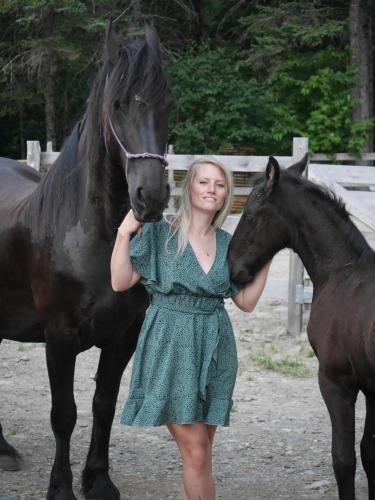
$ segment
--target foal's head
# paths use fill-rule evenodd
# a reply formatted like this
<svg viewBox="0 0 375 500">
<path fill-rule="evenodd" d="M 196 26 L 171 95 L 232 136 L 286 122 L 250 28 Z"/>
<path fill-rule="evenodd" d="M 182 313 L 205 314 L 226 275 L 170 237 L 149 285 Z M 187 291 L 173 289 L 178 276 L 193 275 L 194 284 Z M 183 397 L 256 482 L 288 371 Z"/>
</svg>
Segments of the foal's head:
<svg viewBox="0 0 375 500">
<path fill-rule="evenodd" d="M 283 216 L 283 212 L 288 212 L 287 206 L 294 204 L 291 196 L 292 190 L 288 189 L 288 184 L 300 183 L 300 176 L 307 164 L 308 156 L 306 155 L 302 160 L 285 170 L 281 170 L 276 158 L 270 157 L 265 173 L 256 178 L 251 192 L 246 203 L 245 208 L 230 244 L 228 259 L 232 279 L 239 283 L 246 283 L 252 280 L 256 272 L 278 252 L 283 248 L 290 245 L 290 239 L 296 228 L 291 227 L 293 221 Z"/>
</svg>

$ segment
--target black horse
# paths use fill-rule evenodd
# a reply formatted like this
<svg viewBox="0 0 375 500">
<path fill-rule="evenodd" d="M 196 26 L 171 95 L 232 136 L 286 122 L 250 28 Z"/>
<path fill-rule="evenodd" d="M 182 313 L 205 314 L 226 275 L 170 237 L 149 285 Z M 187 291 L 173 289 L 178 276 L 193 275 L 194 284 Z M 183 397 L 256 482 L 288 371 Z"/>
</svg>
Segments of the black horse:
<svg viewBox="0 0 375 500">
<path fill-rule="evenodd" d="M 145 40 L 126 41 L 117 36 L 110 24 L 107 34 L 104 61 L 94 83 L 83 118 L 74 128 L 54 165 L 43 179 L 31 168 L 8 159 L 0 159 L 0 339 L 33 342 L 46 342 L 46 355 L 52 398 L 51 423 L 56 442 L 56 451 L 47 497 L 56 500 L 74 500 L 69 454 L 71 436 L 76 420 L 76 407 L 73 394 L 73 383 L 76 355 L 94 345 L 101 349 L 93 407 L 93 424 L 91 442 L 82 478 L 85 497 L 92 499 L 117 499 L 121 496 L 109 477 L 108 452 L 110 434 L 121 376 L 134 351 L 148 301 L 144 288 L 140 285 L 124 293 L 114 293 L 111 288 L 109 263 L 117 228 L 131 205 L 139 221 L 154 221 L 160 219 L 169 197 L 169 188 L 164 173 L 168 126 L 168 109 L 173 99 L 164 71 L 158 39 L 153 26 L 145 26 Z M 18 467 L 18 454 L 6 441 L 0 428 L 0 468 L 10 469 Z"/>
<path fill-rule="evenodd" d="M 314 290 L 308 329 L 309 340 L 319 361 L 319 386 L 330 416 L 332 427 L 332 458 L 340 500 L 353 500 L 355 496 L 354 482 L 356 465 L 355 444 L 355 403 L 360 389 L 366 397 L 366 418 L 364 432 L 361 443 L 361 458 L 368 480 L 369 498 L 375 500 L 375 255 L 363 236 L 351 220 L 343 204 L 330 192 L 310 182 L 301 176 L 307 162 L 307 157 L 283 172 L 274 158 L 270 157 L 266 172 L 257 179 L 231 243 L 229 253 L 229 261 L 232 280 L 245 284 L 268 261 L 280 250 L 286 247 L 292 248 L 301 258 L 313 282 Z"/>
</svg>

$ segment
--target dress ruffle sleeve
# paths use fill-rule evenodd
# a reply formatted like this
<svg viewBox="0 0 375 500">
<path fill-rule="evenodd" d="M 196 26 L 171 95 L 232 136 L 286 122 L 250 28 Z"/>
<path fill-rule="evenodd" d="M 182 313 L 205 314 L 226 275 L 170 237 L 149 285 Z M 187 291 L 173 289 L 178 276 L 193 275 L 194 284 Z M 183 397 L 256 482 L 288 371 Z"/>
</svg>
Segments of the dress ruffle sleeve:
<svg viewBox="0 0 375 500">
<path fill-rule="evenodd" d="M 158 276 L 157 249 L 158 223 L 145 223 L 142 229 L 130 242 L 130 257 L 132 264 L 133 270 L 137 272 L 141 277 L 140 282 L 148 288 L 158 281 Z"/>
</svg>

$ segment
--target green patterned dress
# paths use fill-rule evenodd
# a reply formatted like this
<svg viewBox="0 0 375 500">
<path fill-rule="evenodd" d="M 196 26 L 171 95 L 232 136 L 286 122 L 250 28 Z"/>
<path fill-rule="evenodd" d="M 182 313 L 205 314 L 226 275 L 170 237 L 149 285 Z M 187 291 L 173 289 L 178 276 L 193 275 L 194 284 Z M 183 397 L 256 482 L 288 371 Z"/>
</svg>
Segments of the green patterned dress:
<svg viewBox="0 0 375 500">
<path fill-rule="evenodd" d="M 170 225 L 164 218 L 159 223 L 147 223 L 131 242 L 130 253 L 133 269 L 140 274 L 141 280 L 150 294 L 151 302 L 147 310 L 135 353 L 129 394 L 121 419 L 122 424 L 140 426 L 157 426 L 169 423 L 185 424 L 202 421 L 208 424 L 228 426 L 237 369 L 237 356 L 234 336 L 230 320 L 224 307 L 223 299 L 230 296 L 237 291 L 230 282 L 227 261 L 227 251 L 231 236 L 222 229 L 216 229 L 216 256 L 210 271 L 206 274 L 201 267 L 189 243 L 182 255 L 177 254 L 177 237 L 170 238 Z"/>
</svg>

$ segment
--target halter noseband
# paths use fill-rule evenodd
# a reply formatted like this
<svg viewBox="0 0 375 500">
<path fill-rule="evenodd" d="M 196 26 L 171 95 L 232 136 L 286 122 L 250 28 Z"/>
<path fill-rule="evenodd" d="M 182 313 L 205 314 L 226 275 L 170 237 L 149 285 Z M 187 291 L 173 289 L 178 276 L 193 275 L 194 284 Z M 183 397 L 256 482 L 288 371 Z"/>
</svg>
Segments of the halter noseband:
<svg viewBox="0 0 375 500">
<path fill-rule="evenodd" d="M 112 133 L 118 144 L 126 157 L 126 165 L 125 169 L 127 174 L 128 161 L 131 159 L 145 159 L 150 158 L 159 160 L 165 168 L 169 164 L 166 158 L 167 152 L 163 156 L 155 153 L 143 152 L 145 153 L 132 153 L 127 151 L 125 147 L 119 138 L 113 126 L 109 112 L 107 111 L 106 113 L 109 125 Z M 107 143 L 106 148 L 108 152 Z"/>
</svg>

